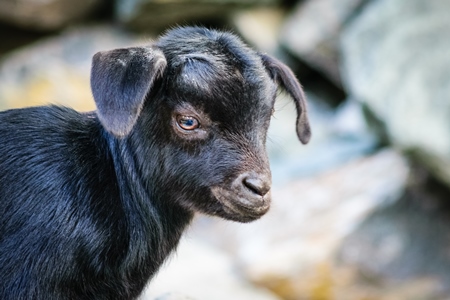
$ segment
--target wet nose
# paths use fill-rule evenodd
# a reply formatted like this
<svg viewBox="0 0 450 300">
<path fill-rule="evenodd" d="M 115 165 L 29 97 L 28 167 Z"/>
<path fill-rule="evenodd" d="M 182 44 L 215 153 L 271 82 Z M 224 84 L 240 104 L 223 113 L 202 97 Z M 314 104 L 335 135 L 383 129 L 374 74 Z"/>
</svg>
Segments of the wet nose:
<svg viewBox="0 0 450 300">
<path fill-rule="evenodd" d="M 243 179 L 243 184 L 248 190 L 257 195 L 261 196 L 265 196 L 269 191 L 271 187 L 271 184 L 270 177 L 261 175 L 251 174 L 247 174 Z"/>
</svg>

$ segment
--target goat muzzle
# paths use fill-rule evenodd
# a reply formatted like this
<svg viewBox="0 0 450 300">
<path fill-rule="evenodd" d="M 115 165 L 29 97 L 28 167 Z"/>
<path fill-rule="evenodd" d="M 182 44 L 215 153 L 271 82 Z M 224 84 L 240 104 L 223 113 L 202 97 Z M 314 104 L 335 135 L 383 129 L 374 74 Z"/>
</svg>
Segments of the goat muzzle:
<svg viewBox="0 0 450 300">
<path fill-rule="evenodd" d="M 223 206 L 224 211 L 227 213 L 227 219 L 242 222 L 249 222 L 258 219 L 267 212 L 270 206 L 271 198 L 271 194 L 270 190 L 271 186 L 271 179 L 270 172 L 260 174 L 253 172 L 247 172 L 241 174 L 233 181 L 229 187 L 217 186 L 211 188 L 212 193 L 215 197 Z"/>
</svg>

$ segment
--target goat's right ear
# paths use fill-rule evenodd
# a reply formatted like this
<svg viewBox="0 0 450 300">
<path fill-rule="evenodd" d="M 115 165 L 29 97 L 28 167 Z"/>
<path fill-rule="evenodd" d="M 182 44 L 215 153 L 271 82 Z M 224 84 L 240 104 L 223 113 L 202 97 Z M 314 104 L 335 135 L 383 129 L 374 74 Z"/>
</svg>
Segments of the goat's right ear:
<svg viewBox="0 0 450 300">
<path fill-rule="evenodd" d="M 146 96 L 150 90 L 156 78 L 162 75 L 167 63 L 163 54 L 160 50 L 149 47 L 133 47 L 95 53 L 92 61 L 91 78 L 91 87 L 93 95 L 97 108 L 97 114 L 101 122 L 105 129 L 117 137 L 121 137 L 127 135 L 133 127 L 141 111 Z"/>
<path fill-rule="evenodd" d="M 274 80 L 291 96 L 295 104 L 297 112 L 297 120 L 296 129 L 299 140 L 304 144 L 308 143 L 311 137 L 311 131 L 307 111 L 306 97 L 300 84 L 290 68 L 280 61 L 269 55 L 265 54 L 259 54 L 262 60 L 264 66 L 267 70 L 272 78 Z"/>
</svg>

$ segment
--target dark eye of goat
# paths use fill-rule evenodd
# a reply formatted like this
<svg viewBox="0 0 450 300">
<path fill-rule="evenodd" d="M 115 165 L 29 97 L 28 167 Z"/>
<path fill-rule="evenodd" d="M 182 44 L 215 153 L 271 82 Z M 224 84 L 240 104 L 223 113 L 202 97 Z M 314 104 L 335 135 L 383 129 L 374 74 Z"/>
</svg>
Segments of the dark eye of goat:
<svg viewBox="0 0 450 300">
<path fill-rule="evenodd" d="M 178 115 L 177 118 L 177 123 L 179 126 L 181 128 L 185 130 L 194 130 L 200 127 L 200 125 L 199 121 L 195 118 L 190 116 Z"/>
</svg>

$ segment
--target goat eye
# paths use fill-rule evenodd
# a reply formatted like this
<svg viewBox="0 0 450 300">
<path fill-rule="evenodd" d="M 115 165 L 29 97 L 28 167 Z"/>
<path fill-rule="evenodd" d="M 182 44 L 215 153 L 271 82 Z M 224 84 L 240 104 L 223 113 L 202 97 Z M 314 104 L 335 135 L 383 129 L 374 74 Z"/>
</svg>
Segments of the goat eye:
<svg viewBox="0 0 450 300">
<path fill-rule="evenodd" d="M 185 130 L 193 130 L 199 128 L 200 125 L 197 119 L 193 117 L 189 116 L 186 116 L 180 115 L 178 116 L 177 117 L 177 123 L 179 126 L 181 128 Z"/>
</svg>

